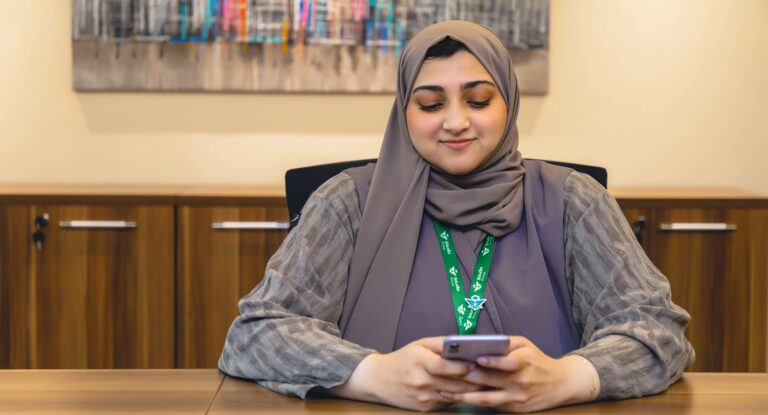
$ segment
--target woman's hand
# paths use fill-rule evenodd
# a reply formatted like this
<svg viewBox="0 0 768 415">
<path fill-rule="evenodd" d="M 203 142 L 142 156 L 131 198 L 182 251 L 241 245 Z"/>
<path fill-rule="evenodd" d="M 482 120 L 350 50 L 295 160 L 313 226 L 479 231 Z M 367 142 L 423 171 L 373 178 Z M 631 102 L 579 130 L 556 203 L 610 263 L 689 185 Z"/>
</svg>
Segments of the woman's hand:
<svg viewBox="0 0 768 415">
<path fill-rule="evenodd" d="M 496 408 L 504 411 L 521 412 L 537 411 L 558 406 L 590 401 L 596 399 L 600 388 L 598 375 L 592 364 L 582 357 L 571 355 L 556 359 L 547 356 L 525 337 L 510 336 L 510 352 L 504 356 L 489 356 L 477 358 L 478 367 L 463 378 L 467 381 L 493 389 L 452 394 L 442 394 L 447 398 L 473 405 Z"/>
<path fill-rule="evenodd" d="M 330 390 L 334 394 L 348 398 L 383 403 L 403 408 L 422 411 L 432 411 L 454 402 L 446 396 L 480 390 L 481 386 L 460 379 L 470 373 L 475 366 L 472 362 L 455 361 L 443 359 L 440 354 L 443 337 L 431 337 L 415 341 L 393 352 L 385 354 L 372 354 L 363 359 L 351 375 L 347 382 Z"/>
</svg>

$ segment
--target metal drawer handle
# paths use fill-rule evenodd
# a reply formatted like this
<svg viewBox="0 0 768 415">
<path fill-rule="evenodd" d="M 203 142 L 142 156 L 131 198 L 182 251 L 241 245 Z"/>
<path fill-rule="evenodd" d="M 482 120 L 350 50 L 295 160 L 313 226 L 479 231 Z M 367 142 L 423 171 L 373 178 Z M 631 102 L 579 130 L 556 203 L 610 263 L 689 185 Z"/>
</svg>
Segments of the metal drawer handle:
<svg viewBox="0 0 768 415">
<path fill-rule="evenodd" d="M 58 225 L 62 228 L 85 229 L 132 229 L 137 227 L 137 223 L 133 221 L 111 220 L 74 220 L 70 221 L 60 221 Z"/>
<path fill-rule="evenodd" d="M 710 223 L 702 222 L 676 222 L 672 223 L 664 223 L 660 224 L 660 229 L 664 231 L 718 231 L 723 232 L 736 230 L 738 225 L 719 222 L 721 223 L 714 222 Z"/>
<path fill-rule="evenodd" d="M 289 223 L 285 222 L 265 221 L 226 221 L 222 222 L 216 222 L 212 223 L 212 229 L 231 230 L 283 230 L 289 228 Z"/>
</svg>

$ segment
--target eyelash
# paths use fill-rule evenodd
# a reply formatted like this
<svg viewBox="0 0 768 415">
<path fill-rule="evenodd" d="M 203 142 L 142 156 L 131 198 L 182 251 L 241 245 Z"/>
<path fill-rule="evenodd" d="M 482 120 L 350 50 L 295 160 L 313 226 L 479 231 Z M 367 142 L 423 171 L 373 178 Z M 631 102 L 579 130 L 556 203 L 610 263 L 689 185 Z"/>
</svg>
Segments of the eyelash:
<svg viewBox="0 0 768 415">
<path fill-rule="evenodd" d="M 489 105 L 490 99 L 483 101 L 466 101 L 469 105 L 475 108 L 483 108 Z M 428 112 L 432 112 L 437 111 L 442 104 L 438 103 L 430 106 L 419 105 L 421 110 Z"/>
<path fill-rule="evenodd" d="M 429 112 L 433 112 L 437 110 L 442 104 L 436 104 L 427 106 L 423 105 L 419 105 L 420 109 L 423 111 Z"/>
<path fill-rule="evenodd" d="M 490 99 L 483 101 L 469 101 L 469 104 L 477 108 L 481 108 L 485 107 L 489 105 Z"/>
</svg>

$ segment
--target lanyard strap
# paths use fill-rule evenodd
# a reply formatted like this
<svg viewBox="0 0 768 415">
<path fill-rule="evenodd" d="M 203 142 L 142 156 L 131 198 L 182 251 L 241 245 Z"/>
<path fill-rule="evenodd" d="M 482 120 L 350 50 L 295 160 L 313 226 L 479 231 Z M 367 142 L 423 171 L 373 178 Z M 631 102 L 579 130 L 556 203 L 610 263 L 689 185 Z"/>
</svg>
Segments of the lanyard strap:
<svg viewBox="0 0 768 415">
<path fill-rule="evenodd" d="M 471 283 L 469 298 L 466 296 L 450 231 L 446 226 L 436 220 L 433 220 L 437 235 L 451 291 L 458 326 L 459 334 L 474 334 L 479 313 L 486 300 L 483 296 L 490 268 L 495 239 L 493 235 L 488 235 L 484 241 L 477 258 Z"/>
</svg>

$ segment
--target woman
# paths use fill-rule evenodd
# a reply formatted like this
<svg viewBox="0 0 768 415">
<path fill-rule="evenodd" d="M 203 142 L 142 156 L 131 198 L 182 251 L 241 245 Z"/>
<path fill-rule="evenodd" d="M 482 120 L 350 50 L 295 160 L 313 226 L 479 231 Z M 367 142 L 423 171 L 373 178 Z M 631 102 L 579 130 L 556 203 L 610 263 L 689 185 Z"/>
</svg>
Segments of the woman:
<svg viewBox="0 0 768 415">
<path fill-rule="evenodd" d="M 593 179 L 567 169 L 521 158 L 515 121 L 520 97 L 508 52 L 496 35 L 476 24 L 452 21 L 431 25 L 408 42 L 401 55 L 396 96 L 377 164 L 349 170 L 329 180 L 312 195 L 302 210 L 302 219 L 270 261 L 263 282 L 239 302 L 241 314 L 232 325 L 219 364 L 224 373 L 255 380 L 271 390 L 304 398 L 316 391 L 417 410 L 432 410 L 457 402 L 512 411 L 530 411 L 598 399 L 635 397 L 664 391 L 693 360 L 693 351 L 683 334 L 690 317 L 670 300 L 669 284 L 641 251 L 615 201 Z M 509 354 L 464 362 L 440 358 L 442 336 L 458 333 L 462 332 L 509 334 Z M 459 302 L 453 303 L 451 289 L 465 291 L 464 286 L 481 293 L 476 320 L 464 318 Z M 475 261 L 489 251 L 491 268 L 486 276 L 473 277 Z"/>
</svg>

